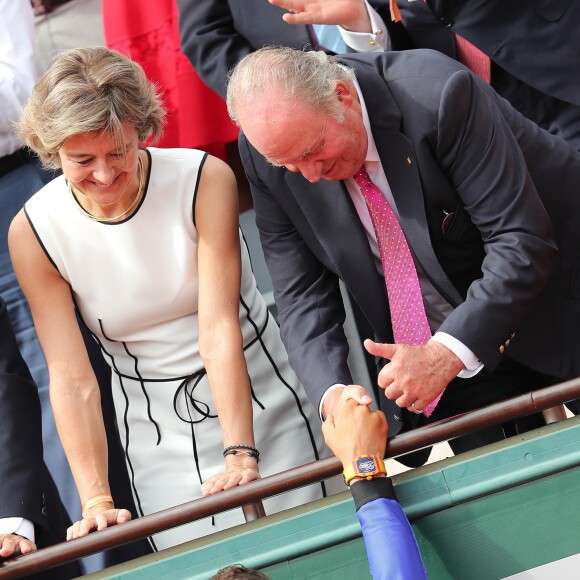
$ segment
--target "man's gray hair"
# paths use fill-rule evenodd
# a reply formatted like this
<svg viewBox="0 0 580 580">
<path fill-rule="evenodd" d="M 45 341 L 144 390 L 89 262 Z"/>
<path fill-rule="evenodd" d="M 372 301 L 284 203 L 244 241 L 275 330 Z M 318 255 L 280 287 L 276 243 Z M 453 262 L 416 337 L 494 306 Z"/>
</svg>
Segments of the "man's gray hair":
<svg viewBox="0 0 580 580">
<path fill-rule="evenodd" d="M 243 58 L 230 73 L 228 81 L 227 94 L 228 113 L 233 121 L 240 126 L 238 113 L 240 106 L 257 105 L 264 92 L 271 89 L 280 90 L 283 95 L 321 112 L 326 112 L 334 115 L 338 122 L 342 122 L 342 112 L 335 94 L 335 85 L 337 80 L 350 84 L 355 78 L 354 70 L 343 66 L 322 51 L 301 51 L 285 47 L 266 47 L 249 54 Z"/>
</svg>

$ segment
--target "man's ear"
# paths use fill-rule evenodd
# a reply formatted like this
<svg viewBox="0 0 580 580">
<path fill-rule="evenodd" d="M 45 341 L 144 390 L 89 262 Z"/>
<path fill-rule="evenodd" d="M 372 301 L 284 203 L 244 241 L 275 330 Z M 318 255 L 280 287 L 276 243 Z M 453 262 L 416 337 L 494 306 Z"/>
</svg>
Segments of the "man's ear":
<svg viewBox="0 0 580 580">
<path fill-rule="evenodd" d="M 353 100 L 353 91 L 352 87 L 348 85 L 343 81 L 339 80 L 335 80 L 335 87 L 334 91 L 338 98 L 339 102 L 343 103 L 346 106 L 350 106 Z"/>
</svg>

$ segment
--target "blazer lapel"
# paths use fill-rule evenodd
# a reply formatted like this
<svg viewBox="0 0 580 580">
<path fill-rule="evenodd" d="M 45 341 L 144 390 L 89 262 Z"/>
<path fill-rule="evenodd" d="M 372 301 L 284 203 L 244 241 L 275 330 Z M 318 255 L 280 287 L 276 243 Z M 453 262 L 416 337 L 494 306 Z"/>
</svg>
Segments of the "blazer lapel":
<svg viewBox="0 0 580 580">
<path fill-rule="evenodd" d="M 297 173 L 286 172 L 286 180 L 309 225 L 326 253 L 335 271 L 344 282 L 353 298 L 369 321 L 378 337 L 386 342 L 391 340 L 390 317 L 384 284 L 378 275 L 365 233 L 345 186 L 342 182 L 321 181 L 315 184 L 310 183 Z"/>
<path fill-rule="evenodd" d="M 399 213 L 401 226 L 409 242 L 413 253 L 429 279 L 436 288 L 451 305 L 456 306 L 463 301 L 461 296 L 445 273 L 436 256 L 430 238 L 425 210 L 423 193 L 418 170 L 418 166 L 412 142 L 400 133 L 393 133 L 377 132 L 373 131 L 381 161 Z"/>
<path fill-rule="evenodd" d="M 459 293 L 445 273 L 437 259 L 431 243 L 425 210 L 424 199 L 413 142 L 400 132 L 401 119 L 398 107 L 384 82 L 380 81 L 376 75 L 367 75 L 365 69 L 357 66 L 357 78 L 362 91 L 369 116 L 373 135 L 381 161 L 399 213 L 401 225 L 411 247 L 413 253 L 429 279 L 435 287 L 451 305 L 456 306 L 463 301 Z"/>
</svg>

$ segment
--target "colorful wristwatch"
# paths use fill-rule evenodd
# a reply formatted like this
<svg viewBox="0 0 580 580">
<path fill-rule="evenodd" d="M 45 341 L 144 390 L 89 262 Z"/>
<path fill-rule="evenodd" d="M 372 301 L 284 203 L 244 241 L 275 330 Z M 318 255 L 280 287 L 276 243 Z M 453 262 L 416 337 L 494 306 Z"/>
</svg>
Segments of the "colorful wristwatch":
<svg viewBox="0 0 580 580">
<path fill-rule="evenodd" d="M 366 453 L 355 458 L 351 464 L 347 465 L 343 472 L 344 479 L 347 486 L 349 486 L 351 481 L 356 478 L 371 480 L 378 475 L 386 475 L 386 470 L 384 462 L 381 458 Z"/>
</svg>

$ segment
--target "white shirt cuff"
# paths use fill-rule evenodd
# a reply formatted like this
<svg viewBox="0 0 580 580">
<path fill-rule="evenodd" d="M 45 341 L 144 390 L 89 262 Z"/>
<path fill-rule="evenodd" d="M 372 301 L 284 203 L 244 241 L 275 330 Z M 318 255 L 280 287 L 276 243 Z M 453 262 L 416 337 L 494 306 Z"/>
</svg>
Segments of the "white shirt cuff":
<svg viewBox="0 0 580 580">
<path fill-rule="evenodd" d="M 324 393 L 321 398 L 319 406 L 319 418 L 323 421 L 322 411 L 324 402 L 326 398 L 330 392 L 337 389 L 338 388 L 346 388 L 346 385 L 342 384 L 334 384 L 329 387 Z"/>
<path fill-rule="evenodd" d="M 0 534 L 17 534 L 26 538 L 34 542 L 35 538 L 34 524 L 30 521 L 21 517 L 10 517 L 6 518 L 0 518 Z"/>
<path fill-rule="evenodd" d="M 461 342 L 449 334 L 442 332 L 436 332 L 431 340 L 437 341 L 445 346 L 455 354 L 463 363 L 465 368 L 458 373 L 457 378 L 471 378 L 480 372 L 484 365 L 470 349 Z"/>
<path fill-rule="evenodd" d="M 367 0 L 364 1 L 371 21 L 372 32 L 354 32 L 338 26 L 341 35 L 345 43 L 352 49 L 357 52 L 383 52 L 387 50 L 388 35 L 386 31 L 386 27 L 383 20 L 373 8 L 368 4 Z"/>
</svg>

